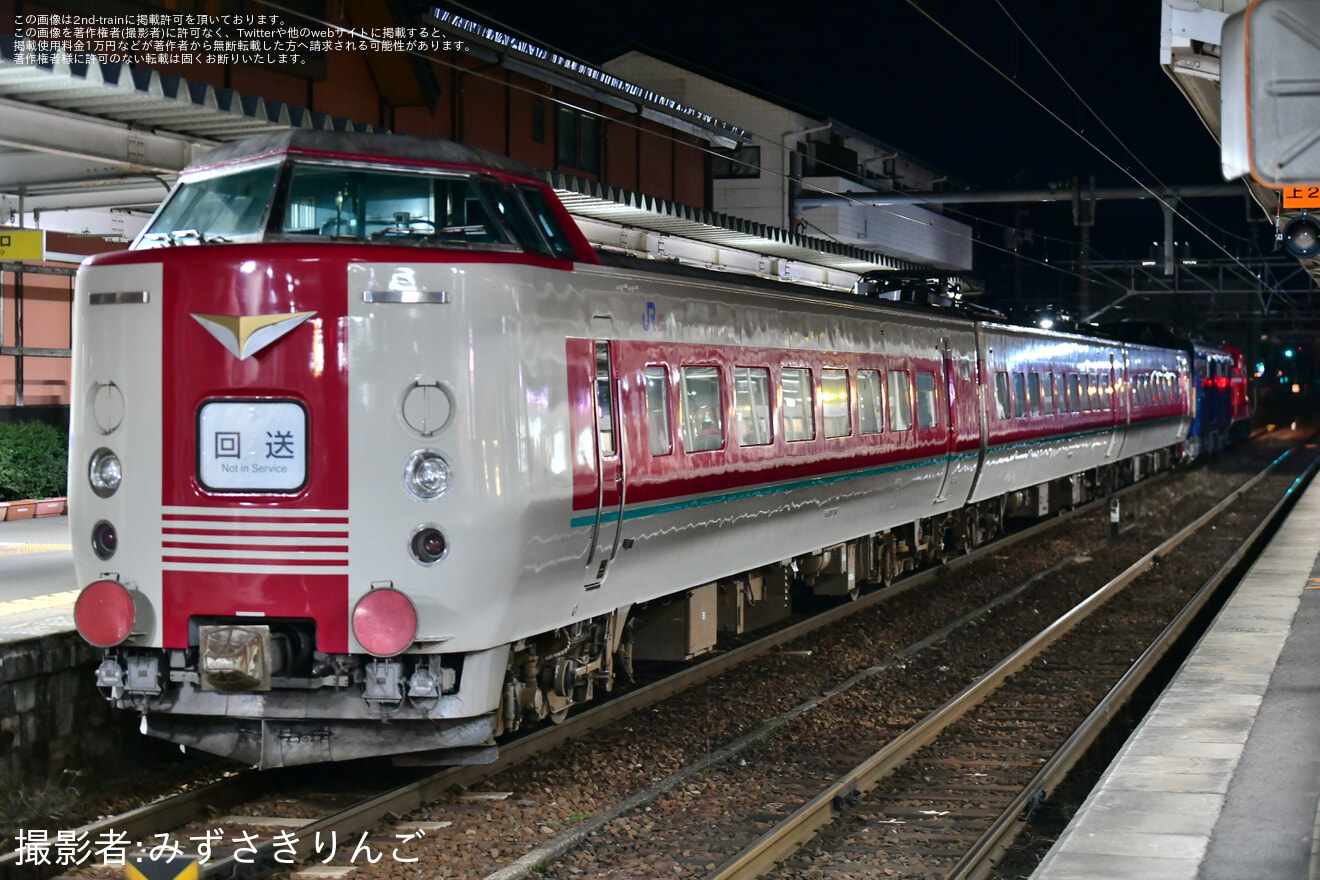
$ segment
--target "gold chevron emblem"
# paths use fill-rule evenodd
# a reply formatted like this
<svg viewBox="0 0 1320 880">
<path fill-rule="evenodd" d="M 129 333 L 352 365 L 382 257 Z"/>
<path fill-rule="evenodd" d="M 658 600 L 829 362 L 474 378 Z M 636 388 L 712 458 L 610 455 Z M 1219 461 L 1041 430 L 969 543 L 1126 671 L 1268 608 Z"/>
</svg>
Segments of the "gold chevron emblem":
<svg viewBox="0 0 1320 880">
<path fill-rule="evenodd" d="M 190 313 L 193 318 L 228 350 L 241 360 L 248 358 L 283 337 L 316 313 L 315 311 L 270 315 L 241 315 L 237 316 Z"/>
</svg>

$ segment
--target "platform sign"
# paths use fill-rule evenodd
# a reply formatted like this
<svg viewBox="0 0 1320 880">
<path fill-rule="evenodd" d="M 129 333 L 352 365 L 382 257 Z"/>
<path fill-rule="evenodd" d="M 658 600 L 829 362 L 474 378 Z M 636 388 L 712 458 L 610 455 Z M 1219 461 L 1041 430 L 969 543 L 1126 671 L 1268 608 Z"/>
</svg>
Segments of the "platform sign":
<svg viewBox="0 0 1320 880">
<path fill-rule="evenodd" d="M 43 260 L 45 256 L 45 230 L 0 229 L 0 260 L 10 261 L 33 260 Z"/>
<path fill-rule="evenodd" d="M 1305 209 L 1320 209 L 1320 185 L 1311 185 L 1307 186 L 1289 186 L 1282 189 L 1282 206 L 1285 211 Z"/>
</svg>

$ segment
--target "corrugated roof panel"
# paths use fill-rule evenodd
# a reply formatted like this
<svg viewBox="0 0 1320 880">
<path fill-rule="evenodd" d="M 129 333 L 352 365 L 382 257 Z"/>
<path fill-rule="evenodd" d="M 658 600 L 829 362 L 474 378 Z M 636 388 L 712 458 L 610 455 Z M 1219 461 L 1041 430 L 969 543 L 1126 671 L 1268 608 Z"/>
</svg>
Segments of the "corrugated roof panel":
<svg viewBox="0 0 1320 880">
<path fill-rule="evenodd" d="M 556 172 L 545 174 L 569 213 L 695 240 L 860 274 L 880 270 L 918 270 L 925 267 L 840 243 L 812 237 L 624 189 Z"/>
<path fill-rule="evenodd" d="M 0 37 L 0 96 L 98 117 L 218 141 L 231 141 L 291 127 L 343 131 L 373 131 L 372 126 L 313 112 L 304 107 L 291 107 L 281 102 L 265 102 L 260 96 L 244 95 L 229 89 L 216 91 L 209 83 L 189 83 L 183 76 L 162 76 L 152 68 L 131 68 L 121 63 L 102 63 L 94 57 L 86 63 L 72 63 L 62 49 L 47 64 L 36 64 L 35 45 L 21 38 Z"/>
</svg>

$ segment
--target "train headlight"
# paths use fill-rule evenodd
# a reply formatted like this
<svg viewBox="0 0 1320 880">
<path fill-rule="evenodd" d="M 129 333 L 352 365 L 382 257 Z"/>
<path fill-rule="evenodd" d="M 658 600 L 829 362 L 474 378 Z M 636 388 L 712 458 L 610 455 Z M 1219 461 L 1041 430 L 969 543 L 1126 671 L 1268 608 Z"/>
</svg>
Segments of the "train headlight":
<svg viewBox="0 0 1320 880">
<path fill-rule="evenodd" d="M 426 524 L 417 527 L 412 533 L 409 544 L 410 553 L 419 564 L 426 566 L 433 565 L 443 559 L 448 550 L 447 540 L 444 534 L 436 525 Z"/>
<path fill-rule="evenodd" d="M 89 463 L 88 474 L 90 485 L 95 494 L 103 498 L 113 495 L 119 486 L 122 478 L 122 469 L 120 461 L 116 454 L 108 448 L 103 447 L 96 450 L 92 455 Z"/>
<path fill-rule="evenodd" d="M 83 589 L 76 600 L 74 614 L 76 628 L 85 640 L 97 647 L 108 648 L 120 644 L 132 633 L 137 614 L 136 605 L 129 591 L 117 581 L 107 579 L 94 582 Z"/>
<path fill-rule="evenodd" d="M 93 551 L 100 560 L 107 560 L 113 556 L 117 549 L 117 531 L 112 523 L 103 520 L 96 523 L 92 530 L 91 538 Z"/>
<path fill-rule="evenodd" d="M 417 630 L 417 614 L 412 602 L 402 593 L 392 588 L 372 589 L 358 601 L 351 614 L 351 623 L 354 636 L 365 651 L 377 657 L 389 657 L 397 655 L 409 647 L 415 639 Z"/>
<path fill-rule="evenodd" d="M 449 464 L 440 453 L 429 449 L 415 451 L 410 457 L 405 466 L 403 476 L 403 484 L 408 493 L 419 500 L 427 501 L 440 497 L 449 487 L 451 472 Z"/>
</svg>

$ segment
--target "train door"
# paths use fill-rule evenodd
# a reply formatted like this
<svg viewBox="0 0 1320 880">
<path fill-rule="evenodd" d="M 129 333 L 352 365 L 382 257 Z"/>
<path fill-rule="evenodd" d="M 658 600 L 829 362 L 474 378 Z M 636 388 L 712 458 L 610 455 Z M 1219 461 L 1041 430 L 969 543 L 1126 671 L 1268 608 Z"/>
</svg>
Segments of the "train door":
<svg viewBox="0 0 1320 880">
<path fill-rule="evenodd" d="M 1108 385 L 1112 414 L 1109 443 L 1106 453 L 1106 458 L 1112 458 L 1116 456 L 1120 449 L 1125 432 L 1122 427 L 1127 422 L 1124 416 L 1125 410 L 1119 395 L 1114 352 L 1109 353 L 1109 380 Z"/>
<path fill-rule="evenodd" d="M 595 436 L 596 508 L 584 577 L 588 589 L 598 588 L 606 578 L 608 567 L 618 552 L 622 531 L 622 516 L 626 493 L 624 465 L 624 430 L 618 415 L 620 411 L 619 386 L 611 343 L 598 339 L 594 342 L 593 409 L 593 424 Z"/>
<path fill-rule="evenodd" d="M 944 442 L 945 463 L 944 472 L 936 499 L 937 503 L 946 500 L 951 473 L 954 467 L 954 458 L 953 454 L 956 425 L 956 413 L 955 402 L 957 398 L 955 383 L 956 375 L 956 368 L 952 360 L 951 344 L 949 337 L 941 337 L 941 380 L 940 385 L 944 398 L 944 405 L 942 409 L 946 417 L 946 428 Z"/>
</svg>

